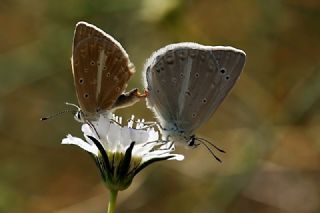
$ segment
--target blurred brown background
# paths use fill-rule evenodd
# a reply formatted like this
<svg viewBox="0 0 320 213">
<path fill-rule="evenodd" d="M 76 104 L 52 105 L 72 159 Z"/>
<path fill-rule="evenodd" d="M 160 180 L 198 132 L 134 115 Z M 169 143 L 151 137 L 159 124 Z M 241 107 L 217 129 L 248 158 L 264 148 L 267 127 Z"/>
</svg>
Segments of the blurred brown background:
<svg viewBox="0 0 320 213">
<path fill-rule="evenodd" d="M 119 40 L 136 66 L 137 71 L 129 86 L 143 89 L 141 81 L 141 69 L 146 59 L 155 50 L 169 43 L 185 41 L 193 41 L 209 45 L 232 45 L 247 52 L 247 61 L 244 72 L 233 90 L 210 121 L 198 130 L 198 135 L 205 137 L 227 151 L 226 155 L 218 155 L 224 160 L 222 164 L 216 162 L 204 147 L 188 151 L 181 148 L 177 150 L 187 155 L 183 162 L 166 162 L 152 165 L 137 176 L 129 190 L 119 193 L 118 212 L 186 212 L 190 213 L 237 212 L 320 212 L 320 54 L 320 2 L 316 0 L 230 0 L 226 1 L 194 0 L 93 0 L 44 1 L 38 0 L 0 0 L 0 147 L 0 212 L 18 212 L 97 213 L 106 212 L 108 194 L 101 181 L 98 171 L 89 156 L 77 147 L 60 145 L 61 140 L 68 132 L 81 137 L 80 124 L 74 121 L 70 113 L 46 122 L 40 122 L 38 118 L 66 109 L 65 101 L 76 103 L 70 61 L 73 32 L 76 22 L 83 20 L 98 26 Z M 143 102 L 133 107 L 117 112 L 127 119 L 132 114 L 153 121 L 153 116 Z"/>
</svg>

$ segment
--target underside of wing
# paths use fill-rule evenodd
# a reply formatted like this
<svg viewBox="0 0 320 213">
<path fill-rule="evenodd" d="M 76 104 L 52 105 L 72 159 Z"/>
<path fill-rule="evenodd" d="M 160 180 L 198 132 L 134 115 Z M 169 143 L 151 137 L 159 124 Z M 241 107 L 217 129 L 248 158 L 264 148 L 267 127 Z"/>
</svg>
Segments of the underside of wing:
<svg viewBox="0 0 320 213">
<path fill-rule="evenodd" d="M 163 125 L 168 123 L 179 130 L 188 132 L 192 132 L 204 122 L 208 119 L 221 103 L 231 89 L 241 73 L 245 60 L 245 56 L 244 52 L 231 47 L 217 47 L 205 46 L 193 43 L 181 43 L 168 46 L 157 51 L 148 61 L 145 66 L 146 74 L 145 84 L 149 91 L 148 104 L 151 109 L 159 116 Z"/>
<path fill-rule="evenodd" d="M 183 104 L 183 108 L 180 112 L 179 119 L 187 123 L 181 123 L 181 125 L 185 127 L 187 131 L 192 131 L 196 129 L 209 119 L 219 106 L 230 91 L 239 77 L 245 64 L 245 54 L 243 51 L 230 47 L 215 46 L 217 47 L 205 47 L 197 51 L 198 54 L 193 61 L 197 61 L 192 68 L 188 85 L 188 91 L 190 91 L 189 98 L 185 99 Z"/>
<path fill-rule="evenodd" d="M 93 25 L 83 22 L 79 22 L 76 26 L 74 38 L 72 60 L 72 65 L 76 90 L 80 106 L 83 111 L 88 114 L 111 109 L 116 100 L 123 92 L 127 86 L 127 82 L 132 74 L 134 73 L 134 68 L 129 59 L 127 54 L 120 44 L 116 40 Z"/>
<path fill-rule="evenodd" d="M 191 65 L 188 56 L 188 50 L 184 48 L 176 49 L 168 46 L 156 51 L 147 62 L 145 66 L 146 73 L 145 74 L 145 85 L 148 89 L 149 95 L 147 98 L 147 103 L 149 108 L 154 111 L 154 112 L 160 120 L 161 124 L 166 128 L 175 128 L 175 122 L 177 119 L 179 112 L 179 98 L 181 87 L 184 83 L 186 78 L 185 73 L 189 70 Z"/>
</svg>

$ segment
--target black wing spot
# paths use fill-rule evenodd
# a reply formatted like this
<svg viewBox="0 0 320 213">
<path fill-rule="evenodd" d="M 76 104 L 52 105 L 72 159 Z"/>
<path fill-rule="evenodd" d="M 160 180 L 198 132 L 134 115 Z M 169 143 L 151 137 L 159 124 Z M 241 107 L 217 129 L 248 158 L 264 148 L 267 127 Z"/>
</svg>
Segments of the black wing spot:
<svg viewBox="0 0 320 213">
<path fill-rule="evenodd" d="M 201 75 L 197 72 L 197 74 L 196 72 L 194 76 L 196 77 L 194 78 L 199 78 L 200 76 Z"/>
<path fill-rule="evenodd" d="M 206 104 L 207 103 L 207 99 L 205 97 L 202 101 L 203 104 Z"/>
<path fill-rule="evenodd" d="M 197 115 L 198 114 L 194 113 L 192 114 L 192 118 L 195 118 Z"/>
<path fill-rule="evenodd" d="M 110 72 L 107 72 L 106 75 L 107 78 L 111 77 L 110 76 Z"/>
<path fill-rule="evenodd" d="M 106 70 L 108 68 L 105 66 L 104 65 L 103 70 Z"/>
<path fill-rule="evenodd" d="M 220 71 L 221 74 L 225 74 L 226 73 L 226 69 L 225 68 L 221 68 Z"/>
<path fill-rule="evenodd" d="M 84 83 L 84 79 L 82 78 L 80 78 L 79 81 L 80 84 L 83 84 Z"/>
<path fill-rule="evenodd" d="M 88 93 L 84 93 L 84 98 L 87 99 L 89 98 L 89 94 Z"/>
<path fill-rule="evenodd" d="M 224 78 L 227 80 L 231 79 L 230 78 L 230 76 L 228 75 Z"/>
<path fill-rule="evenodd" d="M 181 80 L 184 76 L 184 73 L 181 72 L 180 74 Z"/>
<path fill-rule="evenodd" d="M 160 93 L 160 90 L 158 89 L 155 91 L 158 93 Z"/>
<path fill-rule="evenodd" d="M 91 66 L 94 66 L 95 64 L 95 62 L 93 60 L 90 62 Z"/>
</svg>

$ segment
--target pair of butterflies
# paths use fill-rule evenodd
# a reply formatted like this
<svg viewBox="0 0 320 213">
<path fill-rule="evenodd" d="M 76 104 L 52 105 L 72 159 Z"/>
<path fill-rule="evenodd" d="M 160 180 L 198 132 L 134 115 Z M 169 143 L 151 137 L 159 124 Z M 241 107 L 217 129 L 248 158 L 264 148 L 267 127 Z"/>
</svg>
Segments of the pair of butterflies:
<svg viewBox="0 0 320 213">
<path fill-rule="evenodd" d="M 96 119 L 101 113 L 132 105 L 141 99 L 146 98 L 148 108 L 154 112 L 162 128 L 162 135 L 169 136 L 170 141 L 181 142 L 191 147 L 196 147 L 196 141 L 205 140 L 194 137 L 194 131 L 210 118 L 234 85 L 244 67 L 246 54 L 242 51 L 231 47 L 215 46 L 205 46 L 194 43 L 179 43 L 169 45 L 155 52 L 146 62 L 143 73 L 144 83 L 147 90 L 144 94 L 140 94 L 136 88 L 124 94 L 129 79 L 134 72 L 134 66 L 130 61 L 128 55 L 119 42 L 98 28 L 85 22 L 78 22 L 75 29 L 72 53 L 72 68 L 77 96 L 81 110 L 76 114 L 76 118 L 81 121 L 92 120 Z"/>
</svg>

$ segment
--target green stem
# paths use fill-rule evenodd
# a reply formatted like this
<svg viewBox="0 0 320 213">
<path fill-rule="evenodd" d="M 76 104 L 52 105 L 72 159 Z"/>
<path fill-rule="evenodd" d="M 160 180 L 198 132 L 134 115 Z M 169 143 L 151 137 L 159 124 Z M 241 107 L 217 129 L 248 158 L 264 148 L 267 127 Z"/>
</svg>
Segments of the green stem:
<svg viewBox="0 0 320 213">
<path fill-rule="evenodd" d="M 116 200 L 117 198 L 118 191 L 114 190 L 110 190 L 110 191 L 109 195 L 110 193 L 108 208 L 108 212 L 106 213 L 115 213 Z"/>
</svg>

